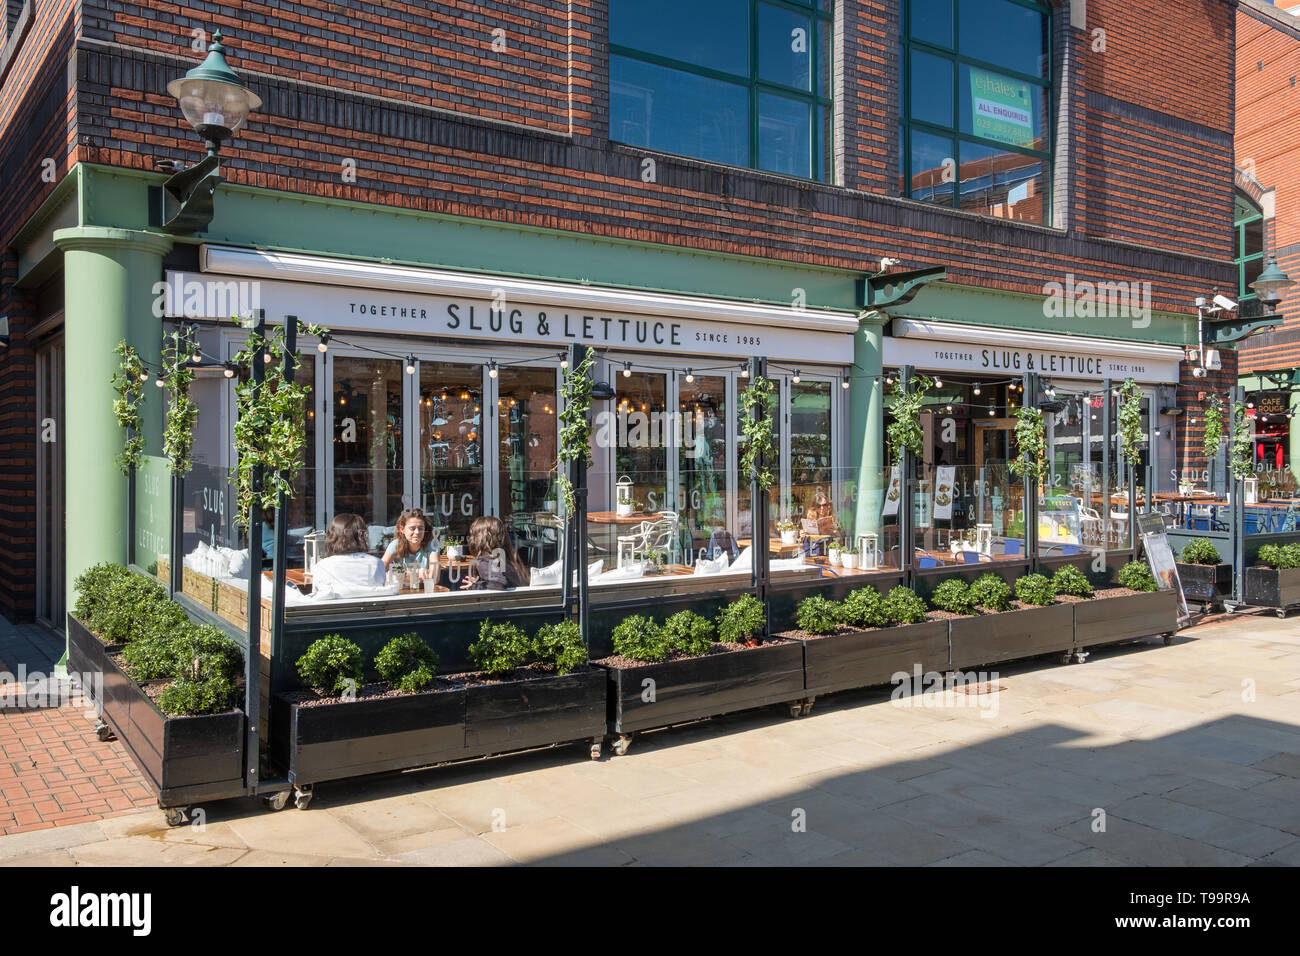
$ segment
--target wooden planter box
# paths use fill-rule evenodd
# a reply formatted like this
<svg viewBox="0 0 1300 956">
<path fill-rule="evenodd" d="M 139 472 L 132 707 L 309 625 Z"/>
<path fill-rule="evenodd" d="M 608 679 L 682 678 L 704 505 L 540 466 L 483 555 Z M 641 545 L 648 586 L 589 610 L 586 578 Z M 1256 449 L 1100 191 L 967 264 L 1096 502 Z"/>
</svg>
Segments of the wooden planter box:
<svg viewBox="0 0 1300 956">
<path fill-rule="evenodd" d="M 274 727 L 272 754 L 278 765 L 286 769 L 289 781 L 299 786 L 329 780 L 411 768 L 582 739 L 600 740 L 605 734 L 605 675 L 600 669 L 591 668 L 571 674 L 498 684 L 474 686 L 370 700 L 341 701 L 304 706 L 278 695 L 272 703 Z"/>
<path fill-rule="evenodd" d="M 1075 649 L 1157 635 L 1167 635 L 1177 631 L 1179 607 L 1176 593 L 1173 589 L 1115 597 L 1089 599 L 1074 604 Z"/>
<path fill-rule="evenodd" d="M 202 800 L 226 798 L 244 794 L 245 715 L 240 711 L 204 716 L 170 717 L 162 713 L 141 686 L 132 681 L 109 655 L 117 649 L 104 647 L 74 616 L 68 615 L 70 671 L 100 673 L 103 678 L 102 696 L 96 698 L 105 722 L 110 726 L 159 795 L 160 807 L 183 807 Z M 94 697 L 98 689 L 92 683 L 85 690 Z"/>
<path fill-rule="evenodd" d="M 1232 564 L 1202 565 L 1177 563 L 1177 568 L 1185 597 L 1190 602 L 1221 605 L 1225 598 L 1231 597 L 1232 587 Z"/>
<path fill-rule="evenodd" d="M 950 619 L 951 668 L 960 669 L 975 665 L 990 664 L 1049 653 L 1071 651 L 1074 646 L 1073 622 L 1074 608 L 1066 602 L 1048 606 L 1028 608 L 999 613 Z"/>
<path fill-rule="evenodd" d="M 1300 569 L 1291 569 L 1279 570 L 1263 567 L 1250 567 L 1245 570 L 1244 583 L 1244 600 L 1247 605 L 1284 609 L 1300 605 Z"/>
<path fill-rule="evenodd" d="M 609 687 L 608 719 L 611 732 L 620 735 L 773 704 L 803 700 L 807 695 L 804 688 L 803 643 L 791 641 L 747 649 L 627 668 L 602 666 L 608 675 Z M 647 680 L 653 681 L 653 701 L 642 698 L 649 687 Z"/>
<path fill-rule="evenodd" d="M 932 671 L 945 672 L 949 669 L 949 621 L 941 620 L 887 628 L 859 629 L 819 638 L 800 639 L 804 647 L 805 690 L 809 696 L 889 683 L 897 672 L 911 674 L 918 663 L 923 673 Z"/>
</svg>

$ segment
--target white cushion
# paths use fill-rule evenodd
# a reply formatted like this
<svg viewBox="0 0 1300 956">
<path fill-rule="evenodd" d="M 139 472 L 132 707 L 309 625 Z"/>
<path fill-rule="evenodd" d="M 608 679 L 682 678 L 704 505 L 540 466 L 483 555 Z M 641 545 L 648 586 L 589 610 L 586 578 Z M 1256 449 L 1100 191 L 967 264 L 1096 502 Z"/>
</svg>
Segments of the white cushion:
<svg viewBox="0 0 1300 956">
<path fill-rule="evenodd" d="M 702 559 L 696 563 L 694 571 L 695 575 L 707 575 L 720 574 L 727 570 L 729 562 L 728 555 L 724 552 L 717 558 L 712 560 Z"/>
<path fill-rule="evenodd" d="M 228 574 L 233 576 L 246 575 L 248 570 L 248 550 L 238 550 L 227 548 L 217 548 L 216 550 L 226 559 L 228 567 Z"/>
<path fill-rule="evenodd" d="M 772 560 L 770 563 L 770 570 L 816 570 L 815 566 L 806 564 L 803 558 L 791 558 L 787 559 Z"/>
<path fill-rule="evenodd" d="M 357 599 L 397 595 L 401 589 L 401 584 L 374 586 L 352 585 L 344 585 L 329 582 L 322 585 L 318 584 L 313 588 L 312 599 L 318 601 L 323 601 L 347 599 Z"/>
<path fill-rule="evenodd" d="M 620 568 L 612 569 L 601 574 L 594 583 L 600 584 L 624 580 L 638 579 L 644 577 L 644 567 L 638 563 Z"/>
<path fill-rule="evenodd" d="M 588 580 L 591 581 L 601 574 L 604 563 L 604 559 L 600 559 L 591 563 L 588 568 Z"/>
<path fill-rule="evenodd" d="M 558 560 L 551 565 L 531 570 L 529 582 L 530 586 L 554 586 L 559 584 L 561 579 L 563 560 Z"/>
<path fill-rule="evenodd" d="M 729 572 L 752 571 L 753 555 L 753 548 L 750 546 L 742 550 L 736 559 L 728 568 Z"/>
</svg>

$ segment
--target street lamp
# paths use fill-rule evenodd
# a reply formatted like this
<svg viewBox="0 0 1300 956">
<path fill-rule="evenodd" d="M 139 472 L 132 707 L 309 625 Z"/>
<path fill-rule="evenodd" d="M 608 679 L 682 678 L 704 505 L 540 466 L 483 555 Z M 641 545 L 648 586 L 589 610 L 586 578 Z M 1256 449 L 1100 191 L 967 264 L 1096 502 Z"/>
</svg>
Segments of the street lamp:
<svg viewBox="0 0 1300 956">
<path fill-rule="evenodd" d="M 205 62 L 168 84 L 167 91 L 176 98 L 186 119 L 208 145 L 208 155 L 215 158 L 223 141 L 232 137 L 244 124 L 250 112 L 262 105 L 262 99 L 241 83 L 239 76 L 226 64 L 222 33 L 216 30 Z"/>
<path fill-rule="evenodd" d="M 1256 293 L 1260 302 L 1271 310 L 1281 301 L 1281 294 L 1295 282 L 1279 269 L 1275 255 L 1270 255 L 1265 270 L 1249 285 Z"/>
</svg>

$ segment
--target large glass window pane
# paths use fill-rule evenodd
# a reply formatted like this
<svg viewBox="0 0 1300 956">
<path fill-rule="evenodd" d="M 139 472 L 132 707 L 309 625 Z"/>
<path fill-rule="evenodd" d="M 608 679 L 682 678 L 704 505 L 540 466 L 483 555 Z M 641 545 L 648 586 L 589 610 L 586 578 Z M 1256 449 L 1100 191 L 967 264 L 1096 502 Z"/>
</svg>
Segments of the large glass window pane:
<svg viewBox="0 0 1300 956">
<path fill-rule="evenodd" d="M 960 144 L 960 207 L 980 214 L 1037 223 L 1044 222 L 1045 204 L 1045 163 L 1037 158 L 981 145 L 964 142 Z"/>
<path fill-rule="evenodd" d="M 911 53 L 910 100 L 910 116 L 915 119 L 950 128 L 953 124 L 953 62 L 914 49 Z"/>
<path fill-rule="evenodd" d="M 1017 147 L 1046 151 L 1046 142 L 1043 129 L 1046 95 L 1044 87 L 962 64 L 959 87 L 961 131 L 985 139 Z"/>
<path fill-rule="evenodd" d="M 742 76 L 749 76 L 750 3 L 746 0 L 714 0 L 703 4 L 685 0 L 662 0 L 649 4 L 641 0 L 611 0 L 609 9 L 610 39 L 613 44 L 628 47 L 691 64 Z"/>
<path fill-rule="evenodd" d="M 1047 17 L 1041 12 L 1008 0 L 959 0 L 959 52 L 963 55 L 1033 76 L 1047 77 Z"/>
<path fill-rule="evenodd" d="M 482 366 L 441 362 L 421 362 L 420 367 L 420 468 L 418 482 L 418 502 L 433 524 L 440 539 L 449 535 L 464 538 L 473 520 L 484 513 L 482 414 Z"/>
<path fill-rule="evenodd" d="M 811 67 L 814 42 L 810 17 L 784 8 L 762 3 L 758 6 L 758 73 L 761 80 L 805 90 L 811 90 L 812 73 Z"/>
<path fill-rule="evenodd" d="M 616 478 L 629 477 L 633 483 L 634 511 L 650 513 L 662 511 L 668 506 L 667 491 L 667 446 L 671 436 L 672 421 L 666 417 L 666 375 L 662 373 L 635 372 L 629 377 L 616 375 L 616 407 L 618 434 L 616 444 Z"/>
<path fill-rule="evenodd" d="M 749 92 L 745 87 L 615 55 L 611 57 L 611 138 L 621 142 L 737 166 L 750 166 L 749 131 Z"/>
<path fill-rule="evenodd" d="M 388 359 L 340 356 L 333 360 L 334 454 L 334 512 L 359 514 L 370 526 L 383 527 L 392 526 L 403 507 L 403 434 L 402 396 L 404 372 L 402 362 Z"/>
<path fill-rule="evenodd" d="M 831 476 L 832 451 L 831 406 L 831 383 L 802 381 L 797 384 L 791 383 L 790 436 L 791 516 L 807 534 L 836 536 L 839 527 L 833 515 Z M 813 531 L 813 525 L 801 525 L 804 520 L 815 523 L 817 530 Z"/>
<path fill-rule="evenodd" d="M 953 45 L 953 0 L 909 0 L 911 38 L 951 49 Z"/>
<path fill-rule="evenodd" d="M 806 178 L 812 176 L 812 160 L 811 139 L 812 131 L 811 114 L 812 108 L 809 104 L 762 92 L 759 96 L 759 167 L 774 172 Z"/>
<path fill-rule="evenodd" d="M 498 456 L 498 514 L 507 523 L 517 548 L 531 567 L 542 567 L 557 558 L 560 528 L 556 478 L 557 429 L 556 402 L 556 377 L 554 369 L 516 366 L 501 368 L 498 377 Z"/>
<path fill-rule="evenodd" d="M 728 524 L 726 495 L 728 463 L 726 436 L 726 378 L 713 376 L 695 376 L 693 382 L 686 382 L 684 376 L 678 376 L 679 411 L 682 423 L 678 454 L 679 481 L 678 511 L 693 554 L 713 557 L 719 547 L 726 547 L 725 535 L 736 533 Z"/>
<path fill-rule="evenodd" d="M 1264 250 L 1264 220 L 1260 218 L 1247 223 L 1244 227 L 1244 243 L 1243 256 L 1262 255 Z"/>
<path fill-rule="evenodd" d="M 911 198 L 928 202 L 951 205 L 953 201 L 955 170 L 955 148 L 951 139 L 913 130 L 910 135 L 911 153 L 910 184 Z"/>
</svg>

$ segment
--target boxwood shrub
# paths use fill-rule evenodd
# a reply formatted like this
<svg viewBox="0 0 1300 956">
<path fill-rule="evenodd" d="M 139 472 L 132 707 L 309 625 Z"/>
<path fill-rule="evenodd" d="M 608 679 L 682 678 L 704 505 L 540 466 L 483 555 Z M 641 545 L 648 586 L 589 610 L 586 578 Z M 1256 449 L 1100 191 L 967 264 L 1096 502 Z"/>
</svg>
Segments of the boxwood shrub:
<svg viewBox="0 0 1300 956">
<path fill-rule="evenodd" d="M 976 612 L 976 602 L 970 587 L 967 582 L 959 578 L 950 578 L 941 582 L 935 589 L 930 598 L 930 602 L 935 608 L 952 613 L 962 615 L 970 615 Z"/>
<path fill-rule="evenodd" d="M 613 653 L 620 656 L 646 662 L 657 662 L 665 659 L 669 652 L 662 633 L 662 627 L 650 617 L 639 615 L 631 615 L 614 627 L 612 634 Z"/>
<path fill-rule="evenodd" d="M 1145 592 L 1153 592 L 1157 590 L 1157 584 L 1146 562 L 1136 561 L 1130 561 L 1119 570 L 1117 577 L 1118 583 L 1122 586 L 1131 590 Z"/>
<path fill-rule="evenodd" d="M 381 679 L 391 687 L 402 690 L 416 691 L 431 683 L 436 675 L 440 657 L 414 632 L 394 637 L 375 656 L 374 665 Z"/>
<path fill-rule="evenodd" d="M 924 600 L 908 587 L 899 584 L 892 589 L 882 603 L 882 609 L 888 622 L 897 625 L 925 622 L 927 609 Z"/>
<path fill-rule="evenodd" d="M 718 638 L 721 642 L 734 643 L 745 643 L 760 637 L 766 622 L 765 606 L 752 595 L 744 594 L 720 610 L 716 619 Z"/>
<path fill-rule="evenodd" d="M 707 653 L 714 642 L 715 628 L 712 622 L 695 612 L 688 610 L 684 610 L 668 617 L 661 630 L 661 637 L 669 654 L 680 653 L 695 656 Z"/>
<path fill-rule="evenodd" d="M 884 608 L 883 601 L 878 591 L 872 587 L 864 587 L 855 590 L 845 597 L 840 608 L 842 621 L 850 626 L 867 628 L 886 627 L 890 622 Z"/>
<path fill-rule="evenodd" d="M 1003 578 L 991 573 L 985 573 L 976 578 L 969 588 L 973 601 L 977 606 L 993 611 L 1001 612 L 1010 610 L 1010 602 L 1012 591 L 1010 586 Z"/>
<path fill-rule="evenodd" d="M 1258 554 L 1258 560 L 1272 569 L 1282 570 L 1300 567 L 1300 545 L 1290 544 L 1282 546 L 1274 545 L 1266 545 L 1260 548 Z"/>
<path fill-rule="evenodd" d="M 537 632 L 534 639 L 534 650 L 538 660 L 555 668 L 557 674 L 563 675 L 573 672 L 588 662 L 588 651 L 577 622 L 567 619 L 558 623 L 543 625 Z"/>
<path fill-rule="evenodd" d="M 1056 593 L 1051 581 L 1042 574 L 1028 574 L 1017 579 L 1015 586 L 1016 597 L 1021 601 L 1027 604 L 1042 606 L 1052 605 L 1055 601 Z"/>
<path fill-rule="evenodd" d="M 297 672 L 305 684 L 325 696 L 336 696 L 344 692 L 350 680 L 354 682 L 354 689 L 361 684 L 363 678 L 361 650 L 356 644 L 335 634 L 325 636 L 313 642 L 296 662 Z"/>
<path fill-rule="evenodd" d="M 1182 563 L 1200 565 L 1216 565 L 1221 563 L 1220 557 L 1213 543 L 1207 537 L 1199 537 L 1191 540 L 1182 548 L 1180 559 Z"/>
<path fill-rule="evenodd" d="M 809 634 L 824 635 L 832 634 L 839 628 L 841 621 L 841 612 L 839 603 L 819 595 L 810 595 L 799 602 L 796 611 L 796 622 L 798 627 Z"/>
<path fill-rule="evenodd" d="M 485 619 L 481 625 L 478 639 L 467 648 L 468 656 L 477 668 L 490 676 L 501 676 L 525 665 L 528 661 L 534 645 L 522 629 L 510 622 L 492 622 Z"/>
<path fill-rule="evenodd" d="M 1056 595 L 1068 594 L 1074 596 L 1087 598 L 1093 596 L 1094 592 L 1093 586 L 1080 569 L 1072 565 L 1065 565 L 1057 569 L 1051 580 L 1053 590 Z"/>
</svg>

